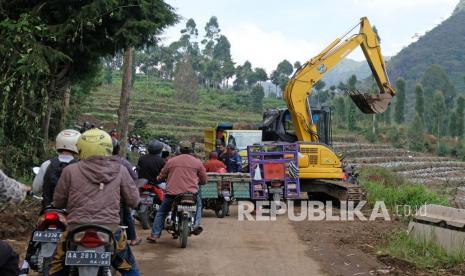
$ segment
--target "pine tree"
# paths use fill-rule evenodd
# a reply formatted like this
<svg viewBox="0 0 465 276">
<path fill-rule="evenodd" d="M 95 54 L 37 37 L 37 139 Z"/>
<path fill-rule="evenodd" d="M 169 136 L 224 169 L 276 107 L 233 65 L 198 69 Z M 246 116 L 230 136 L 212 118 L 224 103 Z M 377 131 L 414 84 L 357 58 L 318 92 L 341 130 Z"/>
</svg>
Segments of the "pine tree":
<svg viewBox="0 0 465 276">
<path fill-rule="evenodd" d="M 405 81 L 402 79 L 398 79 L 396 83 L 397 93 L 396 97 L 395 112 L 394 116 L 395 120 L 396 123 L 400 124 L 404 122 L 405 120 L 405 101 L 406 97 L 405 92 Z"/>
<path fill-rule="evenodd" d="M 458 136 L 457 131 L 457 114 L 455 111 L 451 111 L 453 112 L 450 112 L 449 124 L 448 129 L 449 136 L 453 137 L 457 137 Z"/>
<path fill-rule="evenodd" d="M 335 110 L 338 122 L 339 121 L 342 125 L 346 120 L 346 111 L 344 99 L 343 97 L 336 97 L 338 98 L 334 99 Z"/>
<path fill-rule="evenodd" d="M 459 96 L 457 100 L 457 107 L 456 112 L 457 122 L 456 126 L 457 130 L 456 131 L 456 135 L 459 137 L 463 137 L 464 135 L 464 130 L 465 124 L 464 126 L 465 106 L 465 99 L 463 96 Z"/>
<path fill-rule="evenodd" d="M 421 120 L 425 120 L 423 118 L 425 114 L 424 113 L 424 93 L 422 88 L 421 85 L 417 85 L 415 91 L 416 101 L 415 110 Z"/>
<path fill-rule="evenodd" d="M 432 105 L 432 114 L 433 124 L 432 131 L 433 135 L 437 135 L 439 139 L 441 135 L 442 130 L 444 127 L 444 121 L 446 109 L 444 94 L 443 95 L 442 91 L 437 90 L 435 94 L 434 95 Z"/>
<path fill-rule="evenodd" d="M 413 121 L 412 121 L 408 130 L 408 146 L 410 150 L 415 151 L 424 151 L 425 147 L 424 130 L 424 126 L 423 121 L 419 115 L 418 112 L 415 116 Z"/>
<path fill-rule="evenodd" d="M 351 130 L 355 130 L 356 128 L 356 105 L 351 102 L 349 102 L 348 113 L 348 119 L 347 121 L 348 125 L 348 129 Z"/>
</svg>

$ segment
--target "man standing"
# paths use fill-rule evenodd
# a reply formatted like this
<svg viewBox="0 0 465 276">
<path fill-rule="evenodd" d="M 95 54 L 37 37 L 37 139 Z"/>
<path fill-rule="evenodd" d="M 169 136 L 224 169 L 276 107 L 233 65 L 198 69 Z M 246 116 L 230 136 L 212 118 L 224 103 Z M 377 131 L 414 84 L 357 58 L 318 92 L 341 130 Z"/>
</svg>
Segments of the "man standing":
<svg viewBox="0 0 465 276">
<path fill-rule="evenodd" d="M 239 154 L 238 154 L 234 145 L 232 144 L 228 144 L 226 153 L 222 155 L 222 161 L 225 163 L 227 170 L 228 173 L 232 173 L 241 172 L 242 166 L 241 158 Z"/>
<path fill-rule="evenodd" d="M 165 219 L 171 209 L 177 195 L 185 193 L 190 193 L 197 194 L 197 205 L 194 234 L 199 234 L 202 229 L 200 225 L 201 215 L 201 200 L 199 196 L 199 184 L 205 184 L 207 181 L 207 177 L 205 168 L 200 160 L 191 155 L 191 142 L 184 141 L 179 143 L 179 149 L 180 155 L 169 159 L 165 166 L 158 177 L 158 180 L 162 180 L 167 179 L 166 194 L 165 198 L 156 215 L 152 229 L 151 236 L 146 238 L 151 242 L 156 242 L 160 236 L 163 229 Z"/>
<path fill-rule="evenodd" d="M 0 210 L 2 210 L 9 205 L 20 204 L 25 198 L 27 193 L 31 192 L 31 188 L 11 178 L 4 174 L 2 170 L 0 170 Z M 18 254 L 14 251 L 8 243 L 0 239 L 0 275 L 9 276 L 13 276 L 19 275 L 20 271 L 18 266 L 19 260 Z"/>
<path fill-rule="evenodd" d="M 204 163 L 204 167 L 206 168 L 206 172 L 219 172 L 221 169 L 226 170 L 226 167 L 224 163 L 219 160 L 218 159 L 218 154 L 215 152 L 210 152 L 209 156 L 209 160 Z"/>
</svg>

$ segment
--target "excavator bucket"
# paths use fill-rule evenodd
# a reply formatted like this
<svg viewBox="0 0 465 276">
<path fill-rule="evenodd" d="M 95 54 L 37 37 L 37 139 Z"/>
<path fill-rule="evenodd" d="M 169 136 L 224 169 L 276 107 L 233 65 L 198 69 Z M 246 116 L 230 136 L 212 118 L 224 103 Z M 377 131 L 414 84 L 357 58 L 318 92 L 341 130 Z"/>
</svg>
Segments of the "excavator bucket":
<svg viewBox="0 0 465 276">
<path fill-rule="evenodd" d="M 384 93 L 374 94 L 363 93 L 357 90 L 347 91 L 352 100 L 363 113 L 368 114 L 376 114 L 383 113 L 387 109 L 390 104 L 392 100 L 392 95 L 388 93 Z"/>
</svg>

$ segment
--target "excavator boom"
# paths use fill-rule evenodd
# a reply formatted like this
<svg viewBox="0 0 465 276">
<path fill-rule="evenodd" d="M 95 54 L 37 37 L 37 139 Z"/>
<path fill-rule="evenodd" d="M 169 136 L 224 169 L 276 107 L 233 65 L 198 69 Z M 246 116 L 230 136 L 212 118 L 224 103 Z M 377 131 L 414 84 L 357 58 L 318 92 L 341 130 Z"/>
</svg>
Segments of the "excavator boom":
<svg viewBox="0 0 465 276">
<path fill-rule="evenodd" d="M 381 53 L 379 42 L 377 36 L 366 17 L 360 19 L 360 32 L 343 41 L 341 37 L 334 41 L 319 54 L 303 65 L 294 75 L 288 83 L 286 87 L 284 97 L 292 116 L 295 129 L 295 133 L 299 141 L 307 141 L 318 142 L 318 137 L 316 127 L 312 120 L 310 107 L 308 102 L 308 98 L 311 94 L 313 85 L 321 79 L 325 74 L 331 70 L 350 53 L 360 45 L 379 88 L 379 93 L 375 94 L 361 93 L 358 91 L 350 91 L 349 94 L 354 102 L 361 111 L 368 114 L 375 114 L 384 112 L 389 105 L 395 92 L 389 81 L 386 71 L 385 63 Z"/>
</svg>

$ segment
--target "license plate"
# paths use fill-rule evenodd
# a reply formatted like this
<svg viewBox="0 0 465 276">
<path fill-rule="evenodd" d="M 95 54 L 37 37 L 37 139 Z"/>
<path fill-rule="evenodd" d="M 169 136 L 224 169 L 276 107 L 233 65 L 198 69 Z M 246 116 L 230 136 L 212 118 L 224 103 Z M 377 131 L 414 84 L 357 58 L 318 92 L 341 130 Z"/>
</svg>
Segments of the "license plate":
<svg viewBox="0 0 465 276">
<path fill-rule="evenodd" d="M 48 231 L 35 231 L 33 235 L 33 241 L 40 242 L 50 242 L 57 243 L 59 240 L 62 234 L 62 232 Z"/>
<path fill-rule="evenodd" d="M 270 191 L 270 193 L 281 193 L 282 189 L 280 188 L 271 188 Z"/>
<path fill-rule="evenodd" d="M 178 210 L 181 211 L 190 211 L 194 212 L 196 210 L 196 206 L 194 205 L 178 205 Z"/>
<path fill-rule="evenodd" d="M 65 265 L 78 266 L 111 266 L 111 256 L 110 252 L 103 252 L 81 251 L 67 251 L 66 254 Z"/>
</svg>

